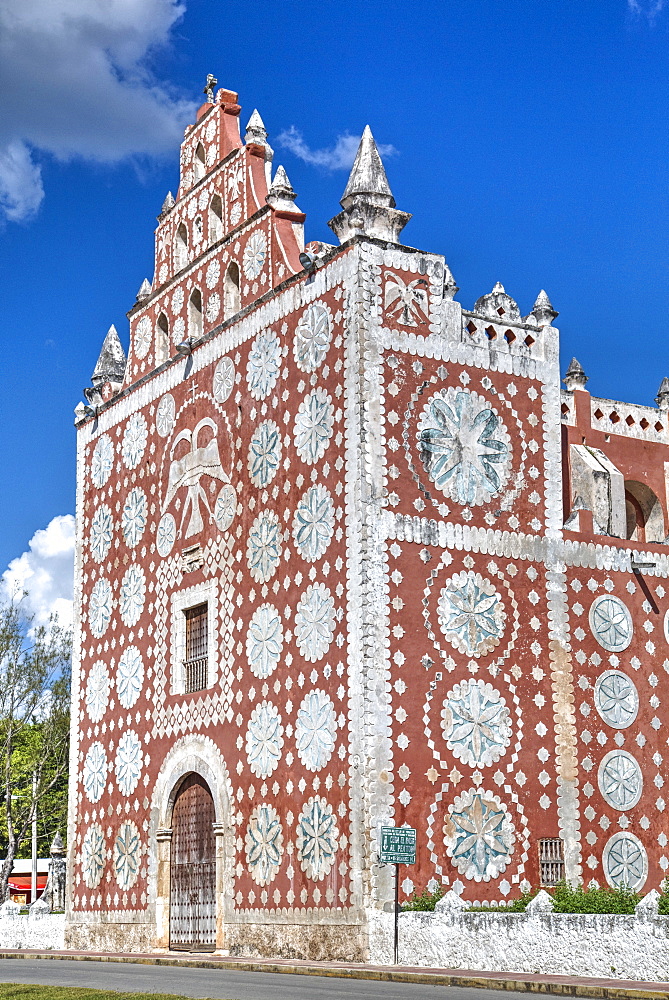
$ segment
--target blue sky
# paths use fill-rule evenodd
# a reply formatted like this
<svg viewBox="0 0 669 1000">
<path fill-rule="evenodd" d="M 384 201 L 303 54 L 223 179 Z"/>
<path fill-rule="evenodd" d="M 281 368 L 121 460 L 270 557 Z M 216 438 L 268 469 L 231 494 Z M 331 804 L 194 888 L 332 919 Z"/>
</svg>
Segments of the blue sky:
<svg viewBox="0 0 669 1000">
<path fill-rule="evenodd" d="M 592 394 L 651 404 L 662 376 L 669 374 L 667 297 L 669 42 L 669 0 L 546 0 L 542 3 L 466 0 L 428 5 L 390 0 L 346 2 L 295 0 L 183 0 L 0 0 L 0 314 L 3 345 L 0 427 L 5 458 L 0 495 L 0 571 L 27 550 L 25 579 L 68 571 L 63 555 L 72 533 L 63 519 L 28 550 L 33 533 L 74 510 L 74 435 L 71 413 L 90 377 L 105 332 L 112 321 L 127 342 L 126 313 L 144 276 L 151 278 L 153 226 L 166 191 L 178 187 L 178 136 L 199 102 L 207 71 L 241 95 L 243 125 L 257 105 L 276 151 L 274 163 L 285 165 L 307 219 L 306 238 L 335 241 L 325 223 L 337 212 L 355 136 L 369 123 L 379 143 L 395 148 L 385 163 L 398 206 L 414 215 L 402 238 L 411 245 L 445 254 L 461 290 L 457 298 L 467 307 L 500 280 L 526 313 L 543 286 L 560 312 L 563 369 L 575 353 L 589 374 Z"/>
</svg>

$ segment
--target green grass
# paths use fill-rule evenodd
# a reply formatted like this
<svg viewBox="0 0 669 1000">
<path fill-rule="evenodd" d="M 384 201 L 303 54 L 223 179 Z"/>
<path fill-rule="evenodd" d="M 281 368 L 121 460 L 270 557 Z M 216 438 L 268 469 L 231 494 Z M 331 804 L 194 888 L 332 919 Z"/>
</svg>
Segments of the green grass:
<svg viewBox="0 0 669 1000">
<path fill-rule="evenodd" d="M 164 993 L 132 993 L 74 987 L 58 987 L 42 985 L 35 985 L 0 983 L 0 999 L 5 1000 L 190 1000 L 184 996 Z"/>
</svg>

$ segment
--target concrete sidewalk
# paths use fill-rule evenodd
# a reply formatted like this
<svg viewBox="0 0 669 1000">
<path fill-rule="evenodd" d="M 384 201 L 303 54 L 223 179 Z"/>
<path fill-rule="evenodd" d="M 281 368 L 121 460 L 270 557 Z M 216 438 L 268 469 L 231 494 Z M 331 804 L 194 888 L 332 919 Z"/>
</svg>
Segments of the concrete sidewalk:
<svg viewBox="0 0 669 1000">
<path fill-rule="evenodd" d="M 63 951 L 0 950 L 0 959 L 36 959 L 104 962 L 244 971 L 410 983 L 438 986 L 491 989 L 511 992 L 552 994 L 563 996 L 609 998 L 613 1000 L 669 1000 L 669 982 L 644 982 L 615 979 L 580 978 L 568 976 L 544 976 L 525 973 L 508 973 L 398 966 L 380 966 L 339 962 L 315 962 L 285 959 L 269 959 L 172 952 L 143 954 Z"/>
</svg>

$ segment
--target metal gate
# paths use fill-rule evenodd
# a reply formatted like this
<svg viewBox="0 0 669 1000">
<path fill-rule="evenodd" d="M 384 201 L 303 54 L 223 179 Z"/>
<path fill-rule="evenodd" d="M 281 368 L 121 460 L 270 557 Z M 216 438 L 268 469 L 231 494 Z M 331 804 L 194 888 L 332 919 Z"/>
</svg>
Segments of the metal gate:
<svg viewBox="0 0 669 1000">
<path fill-rule="evenodd" d="M 204 951 L 215 949 L 216 926 L 216 869 L 214 824 L 215 816 L 212 796 L 205 782 L 197 775 L 191 774 L 183 783 L 174 805 L 172 824 L 170 908 L 170 948 L 175 950 Z"/>
</svg>

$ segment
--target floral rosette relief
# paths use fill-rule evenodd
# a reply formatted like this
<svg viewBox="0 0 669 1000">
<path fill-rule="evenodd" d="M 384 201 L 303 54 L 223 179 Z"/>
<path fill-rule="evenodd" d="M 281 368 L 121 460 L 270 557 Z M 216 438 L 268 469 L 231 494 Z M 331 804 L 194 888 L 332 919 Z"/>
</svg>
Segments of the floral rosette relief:
<svg viewBox="0 0 669 1000">
<path fill-rule="evenodd" d="M 427 475 L 431 482 L 448 497 L 461 505 L 475 506 L 485 504 L 504 487 L 510 475 L 512 451 L 509 434 L 497 411 L 479 394 L 456 386 L 435 393 L 423 410 L 418 426 L 418 449 Z"/>
<path fill-rule="evenodd" d="M 502 639 L 507 617 L 500 594 L 491 582 L 470 570 L 456 574 L 449 579 L 441 590 L 438 602 L 438 618 L 440 630 L 448 642 L 458 651 L 468 656 L 478 658 L 492 651 Z"/>
<path fill-rule="evenodd" d="M 515 831 L 506 807 L 494 793 L 476 789 L 471 789 L 457 796 L 444 822 L 444 840 L 447 852 L 458 872 L 466 878 L 477 882 L 495 880 L 505 871 L 513 853 L 515 842 Z"/>
<path fill-rule="evenodd" d="M 500 694 L 492 685 L 481 680 L 468 679 L 454 686 L 445 700 L 441 715 L 443 736 L 450 752 L 464 764 L 475 767 L 488 766 L 498 761 L 509 745 L 512 730 L 509 710 Z"/>
</svg>

